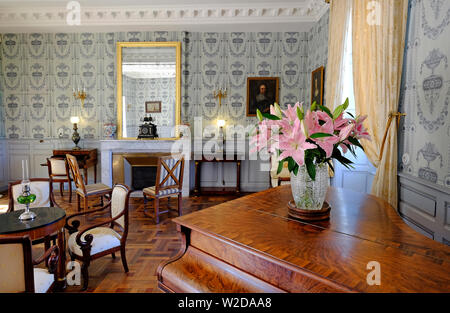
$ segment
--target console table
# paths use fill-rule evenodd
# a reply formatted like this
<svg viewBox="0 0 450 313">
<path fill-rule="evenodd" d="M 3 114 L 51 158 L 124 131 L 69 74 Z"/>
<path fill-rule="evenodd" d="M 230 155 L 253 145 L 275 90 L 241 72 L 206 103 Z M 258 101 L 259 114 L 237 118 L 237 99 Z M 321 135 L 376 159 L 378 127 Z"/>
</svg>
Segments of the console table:
<svg viewBox="0 0 450 313">
<path fill-rule="evenodd" d="M 88 167 L 94 167 L 94 182 L 97 183 L 97 165 L 98 161 L 97 154 L 97 149 L 85 149 L 75 150 L 69 149 L 67 150 L 53 150 L 53 156 L 61 157 L 65 157 L 67 153 L 76 157 L 78 162 L 79 167 L 84 170 L 84 176 L 85 184 L 88 184 Z"/>
<path fill-rule="evenodd" d="M 182 240 L 181 247 L 175 257 L 160 264 L 157 270 L 159 288 L 167 292 L 450 292 L 450 247 L 423 236 L 406 225 L 394 209 L 384 200 L 371 195 L 330 187 L 325 200 L 331 205 L 331 217 L 329 221 L 305 223 L 288 217 L 287 202 L 292 199 L 290 186 L 283 185 L 243 197 L 174 219 Z M 371 270 L 367 265 L 374 261 L 380 264 L 380 284 L 369 284 L 367 279 Z"/>
<path fill-rule="evenodd" d="M 235 154 L 231 157 L 226 155 L 220 154 L 214 154 L 214 158 L 207 158 L 203 155 L 201 160 L 195 160 L 195 180 L 194 195 L 209 194 L 240 194 L 240 175 L 241 161 L 240 159 L 241 155 Z M 201 170 L 201 166 L 203 162 L 207 162 L 226 163 L 231 162 L 236 163 L 236 187 L 207 187 L 203 188 L 200 186 Z"/>
</svg>

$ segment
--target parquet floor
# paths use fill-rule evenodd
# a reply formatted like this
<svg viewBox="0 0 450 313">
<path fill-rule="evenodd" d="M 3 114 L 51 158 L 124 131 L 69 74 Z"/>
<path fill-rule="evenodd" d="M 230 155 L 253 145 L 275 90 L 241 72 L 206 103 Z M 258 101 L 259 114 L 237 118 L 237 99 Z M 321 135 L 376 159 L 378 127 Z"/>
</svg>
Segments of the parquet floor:
<svg viewBox="0 0 450 313">
<path fill-rule="evenodd" d="M 90 263 L 89 270 L 89 286 L 86 292 L 125 293 L 139 293 L 160 292 L 157 286 L 156 270 L 160 262 L 166 260 L 175 254 L 179 250 L 180 240 L 175 225 L 171 220 L 178 215 L 175 211 L 161 215 L 160 224 L 156 225 L 155 221 L 143 214 L 144 204 L 142 198 L 130 198 L 129 223 L 129 231 L 126 250 L 129 272 L 125 274 L 119 252 L 114 260 L 111 256 L 105 256 Z M 239 197 L 234 195 L 226 196 L 206 196 L 183 198 L 183 215 L 187 214 Z M 65 209 L 68 215 L 76 212 L 76 201 L 74 196 L 71 205 L 68 201 L 68 195 L 61 198 L 58 191 L 55 195 L 58 204 Z M 35 258 L 43 252 L 43 245 L 33 246 L 33 254 Z M 80 292 L 80 286 L 68 286 L 65 292 Z M 80 219 L 81 225 L 92 223 L 96 220 L 88 220 Z M 171 208 L 176 209 L 176 202 L 175 198 L 170 201 Z M 7 199 L 4 197 L 0 199 L 0 204 L 7 204 Z M 167 200 L 162 200 L 161 207 L 167 206 Z M 149 201 L 148 206 L 153 204 Z M 65 237 L 68 238 L 68 232 Z"/>
</svg>

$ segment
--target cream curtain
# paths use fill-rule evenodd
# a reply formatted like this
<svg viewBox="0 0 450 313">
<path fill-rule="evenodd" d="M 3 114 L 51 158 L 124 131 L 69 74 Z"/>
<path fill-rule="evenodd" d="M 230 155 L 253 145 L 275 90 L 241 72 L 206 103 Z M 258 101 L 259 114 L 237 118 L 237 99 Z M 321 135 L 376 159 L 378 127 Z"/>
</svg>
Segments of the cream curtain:
<svg viewBox="0 0 450 313">
<path fill-rule="evenodd" d="M 333 109 L 342 103 L 343 72 L 344 54 L 345 43 L 351 8 L 352 0 L 332 0 L 330 6 L 328 48 L 328 58 L 325 77 L 326 103 L 327 107 Z"/>
<path fill-rule="evenodd" d="M 326 93 L 325 98 L 327 107 L 333 110 L 342 103 L 343 76 L 344 52 L 348 25 L 350 18 L 352 0 L 333 0 L 330 4 L 328 50 L 328 59 L 325 71 L 325 87 Z M 334 172 L 329 168 L 330 177 L 334 177 Z"/>
<path fill-rule="evenodd" d="M 369 115 L 365 123 L 372 138 L 371 142 L 365 140 L 362 142 L 369 160 L 378 168 L 372 186 L 372 193 L 388 201 L 393 207 L 397 209 L 397 131 L 396 124 L 387 125 L 390 113 L 396 113 L 398 108 L 403 59 L 407 18 L 407 0 L 383 0 L 379 1 L 367 0 L 353 0 L 352 7 L 352 18 L 353 70 L 355 101 L 356 110 L 357 114 Z M 386 139 L 383 155 L 379 156 L 385 129 L 390 126 Z"/>
</svg>

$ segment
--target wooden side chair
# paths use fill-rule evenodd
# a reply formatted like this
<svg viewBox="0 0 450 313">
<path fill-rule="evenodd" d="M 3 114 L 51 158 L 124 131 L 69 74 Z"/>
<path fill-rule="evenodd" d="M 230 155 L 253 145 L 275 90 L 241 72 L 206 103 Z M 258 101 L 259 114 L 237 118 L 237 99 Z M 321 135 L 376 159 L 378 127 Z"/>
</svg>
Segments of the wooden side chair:
<svg viewBox="0 0 450 313">
<path fill-rule="evenodd" d="M 57 281 L 57 265 L 59 257 L 59 250 L 58 246 L 54 245 L 44 252 L 42 256 L 35 260 L 32 259 L 32 250 L 31 241 L 28 235 L 22 236 L 13 236 L 0 238 L 0 293 L 26 292 L 33 293 L 44 293 L 52 290 L 55 282 Z M 49 268 L 33 268 L 42 262 L 45 261 L 49 264 Z"/>
<path fill-rule="evenodd" d="M 59 157 L 52 157 L 47 159 L 47 165 L 48 169 L 49 177 L 53 182 L 60 184 L 60 194 L 62 198 L 63 196 L 64 183 L 68 182 L 69 196 L 69 201 L 71 204 L 72 198 L 72 181 L 69 172 L 69 167 L 66 159 Z"/>
<path fill-rule="evenodd" d="M 125 251 L 129 222 L 128 208 L 129 204 L 129 198 L 131 190 L 128 186 L 118 184 L 113 187 L 111 199 L 106 205 L 100 208 L 73 214 L 67 218 L 65 228 L 69 229 L 68 250 L 72 260 L 78 259 L 83 263 L 81 268 L 83 277 L 83 285 L 82 290 L 87 290 L 89 278 L 88 268 L 91 261 L 106 255 L 111 254 L 115 259 L 115 252 L 120 251 L 122 262 L 125 272 L 128 272 L 128 268 Z M 107 209 L 110 211 L 105 211 L 110 217 L 92 225 L 83 227 L 80 231 L 78 229 L 80 222 L 76 220 L 69 224 L 70 220 L 78 216 L 94 213 L 98 214 Z M 121 233 L 114 230 L 114 225 L 120 229 Z"/>
<path fill-rule="evenodd" d="M 157 225 L 159 222 L 159 215 L 169 212 L 169 209 L 165 211 L 159 211 L 159 205 L 160 199 L 174 196 L 178 197 L 177 205 L 179 217 L 182 215 L 182 189 L 183 183 L 184 161 L 184 157 L 180 154 L 172 154 L 172 155 L 160 157 L 158 159 L 158 165 L 155 186 L 149 187 L 143 189 L 144 203 L 147 204 L 147 197 L 154 199 L 154 208 L 155 212 L 154 216 L 147 213 L 145 209 L 143 213 L 155 219 Z"/>
<path fill-rule="evenodd" d="M 80 207 L 81 198 L 83 198 L 83 206 L 85 210 L 89 210 L 88 203 L 88 198 L 100 197 L 101 206 L 103 206 L 103 197 L 107 196 L 110 197 L 112 192 L 112 188 L 102 183 L 90 184 L 85 184 L 78 165 L 77 159 L 73 156 L 69 154 L 66 154 L 66 158 L 70 169 L 72 174 L 72 177 L 76 187 L 77 201 L 77 207 L 78 211 L 81 211 L 81 205 Z"/>
</svg>

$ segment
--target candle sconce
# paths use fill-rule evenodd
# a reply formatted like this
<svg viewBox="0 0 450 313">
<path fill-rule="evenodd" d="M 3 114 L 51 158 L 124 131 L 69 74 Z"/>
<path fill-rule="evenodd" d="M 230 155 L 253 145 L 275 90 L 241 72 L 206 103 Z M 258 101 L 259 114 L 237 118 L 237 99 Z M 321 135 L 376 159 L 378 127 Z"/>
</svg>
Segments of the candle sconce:
<svg viewBox="0 0 450 313">
<path fill-rule="evenodd" d="M 87 97 L 87 95 L 84 88 L 82 89 L 84 90 L 74 90 L 73 93 L 74 98 L 81 101 L 81 105 L 83 109 L 84 107 L 84 102 Z"/>
<path fill-rule="evenodd" d="M 227 90 L 226 88 L 224 89 L 214 90 L 213 93 L 214 98 L 218 98 L 219 100 L 219 106 L 221 106 L 221 103 L 222 99 L 226 98 L 227 96 Z"/>
</svg>

